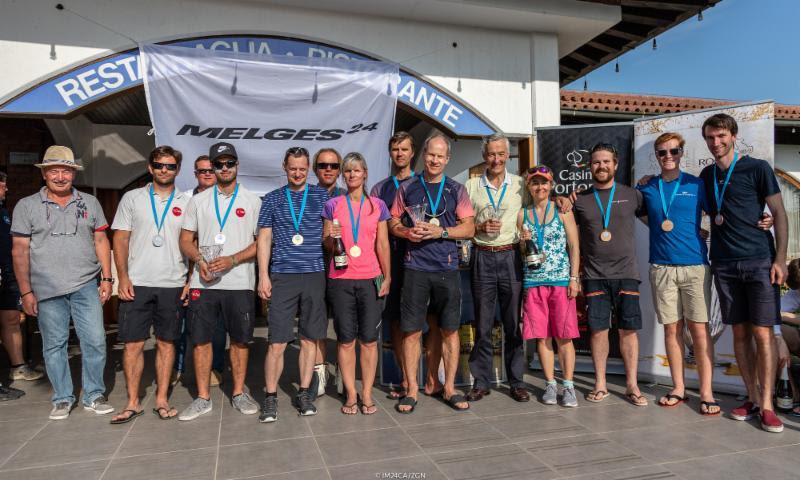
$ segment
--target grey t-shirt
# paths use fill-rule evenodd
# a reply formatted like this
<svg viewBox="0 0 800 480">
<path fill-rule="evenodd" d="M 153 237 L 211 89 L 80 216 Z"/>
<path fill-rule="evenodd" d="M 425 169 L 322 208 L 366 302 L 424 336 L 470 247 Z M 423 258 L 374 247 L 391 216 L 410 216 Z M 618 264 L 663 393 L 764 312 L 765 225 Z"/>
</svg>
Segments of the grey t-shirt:
<svg viewBox="0 0 800 480">
<path fill-rule="evenodd" d="M 94 233 L 107 229 L 108 225 L 100 204 L 94 196 L 73 189 L 73 196 L 64 208 L 47 198 L 47 190 L 44 186 L 39 192 L 24 198 L 18 202 L 14 210 L 11 232 L 13 236 L 30 237 L 30 273 L 31 287 L 39 301 L 75 292 L 96 277 L 101 268 L 96 253 L 94 241 Z"/>
<path fill-rule="evenodd" d="M 600 240 L 600 235 L 603 229 L 603 218 L 594 195 L 595 189 L 592 187 L 578 194 L 574 207 L 574 213 L 579 226 L 581 258 L 584 269 L 583 274 L 585 279 L 639 279 L 635 246 L 635 224 L 637 216 L 644 215 L 643 199 L 640 192 L 630 187 L 617 183 L 608 228 L 612 235 L 611 241 L 607 242 Z M 597 190 L 602 205 L 606 210 L 611 189 Z"/>
</svg>

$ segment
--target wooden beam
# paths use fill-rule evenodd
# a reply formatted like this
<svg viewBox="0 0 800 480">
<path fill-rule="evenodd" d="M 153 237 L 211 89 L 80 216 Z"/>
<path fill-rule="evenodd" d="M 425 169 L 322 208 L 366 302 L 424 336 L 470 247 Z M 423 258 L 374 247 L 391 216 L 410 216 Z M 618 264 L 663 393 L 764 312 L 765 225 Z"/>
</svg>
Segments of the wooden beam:
<svg viewBox="0 0 800 480">
<path fill-rule="evenodd" d="M 608 53 L 616 54 L 620 53 L 621 50 L 600 42 L 600 41 L 593 40 L 588 42 L 587 41 L 587 45 L 596 49 L 604 51 Z"/>
<path fill-rule="evenodd" d="M 670 25 L 673 21 L 667 18 L 660 18 L 643 15 L 639 14 L 635 14 L 627 13 L 623 10 L 622 16 L 622 20 L 628 22 L 645 25 L 660 27 Z"/>
<path fill-rule="evenodd" d="M 518 175 L 524 175 L 528 168 L 536 164 L 535 159 L 534 137 L 530 136 L 519 140 L 518 145 L 518 152 L 519 156 L 518 163 Z"/>
<path fill-rule="evenodd" d="M 616 28 L 611 28 L 605 32 L 606 34 L 625 39 L 633 41 L 640 41 L 646 38 L 645 36 L 631 33 L 620 30 Z"/>
</svg>

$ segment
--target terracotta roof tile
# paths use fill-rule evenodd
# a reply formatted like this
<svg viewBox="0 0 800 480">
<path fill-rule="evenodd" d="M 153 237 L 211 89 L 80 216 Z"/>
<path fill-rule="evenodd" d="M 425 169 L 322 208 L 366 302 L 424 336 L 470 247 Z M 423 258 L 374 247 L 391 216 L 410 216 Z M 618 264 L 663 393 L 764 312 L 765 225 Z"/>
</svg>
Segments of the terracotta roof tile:
<svg viewBox="0 0 800 480">
<path fill-rule="evenodd" d="M 567 110 L 598 111 L 636 113 L 646 115 L 654 115 L 687 111 L 735 104 L 740 102 L 724 100 L 684 97 L 630 94 L 583 91 L 561 90 L 561 108 Z M 789 105 L 775 104 L 775 118 L 782 120 L 800 120 L 800 105 Z"/>
</svg>

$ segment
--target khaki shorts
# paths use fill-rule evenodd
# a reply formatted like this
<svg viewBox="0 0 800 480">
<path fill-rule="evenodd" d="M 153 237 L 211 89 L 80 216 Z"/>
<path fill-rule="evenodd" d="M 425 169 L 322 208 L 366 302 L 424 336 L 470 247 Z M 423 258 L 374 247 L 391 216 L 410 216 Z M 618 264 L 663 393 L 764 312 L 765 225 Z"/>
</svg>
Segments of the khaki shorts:
<svg viewBox="0 0 800 480">
<path fill-rule="evenodd" d="M 712 278 L 709 265 L 700 265 L 680 266 L 651 264 L 649 273 L 654 305 L 659 323 L 664 325 L 673 324 L 682 319 L 698 323 L 707 323 L 711 294 L 710 290 Z"/>
</svg>

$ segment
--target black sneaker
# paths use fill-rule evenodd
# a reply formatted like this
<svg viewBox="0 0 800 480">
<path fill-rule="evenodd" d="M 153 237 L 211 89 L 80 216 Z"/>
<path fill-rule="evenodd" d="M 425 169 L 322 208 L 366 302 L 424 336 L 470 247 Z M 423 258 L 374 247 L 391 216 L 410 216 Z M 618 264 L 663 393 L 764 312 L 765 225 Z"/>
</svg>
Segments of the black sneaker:
<svg viewBox="0 0 800 480">
<path fill-rule="evenodd" d="M 25 395 L 25 392 L 21 390 L 0 384 L 0 402 L 5 401 L 15 400 Z"/>
<path fill-rule="evenodd" d="M 259 417 L 259 422 L 264 423 L 269 423 L 277 421 L 277 396 L 266 396 L 262 402 L 261 407 L 261 411 Z"/>
<path fill-rule="evenodd" d="M 294 400 L 295 406 L 298 410 L 301 416 L 309 416 L 317 414 L 317 409 L 313 404 L 308 390 L 303 390 L 297 394 Z"/>
</svg>

